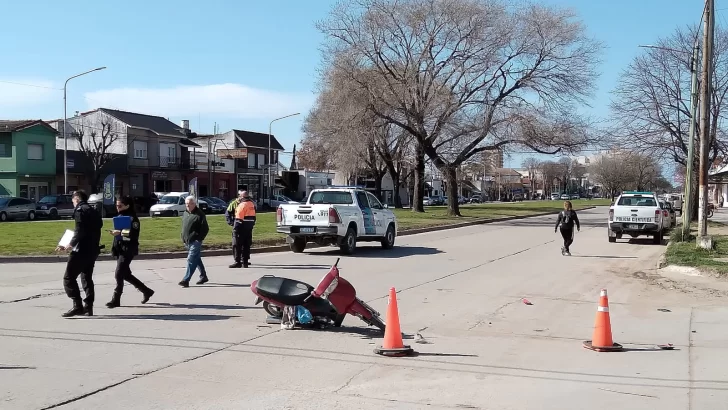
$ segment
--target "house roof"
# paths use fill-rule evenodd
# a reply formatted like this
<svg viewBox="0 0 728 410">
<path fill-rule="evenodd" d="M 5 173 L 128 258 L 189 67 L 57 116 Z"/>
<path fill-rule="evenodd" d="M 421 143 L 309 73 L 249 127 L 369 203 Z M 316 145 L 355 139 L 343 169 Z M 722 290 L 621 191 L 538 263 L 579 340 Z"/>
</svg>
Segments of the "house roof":
<svg viewBox="0 0 728 410">
<path fill-rule="evenodd" d="M 267 149 L 269 142 L 269 135 L 267 134 L 247 131 L 237 130 L 232 130 L 237 138 L 238 138 L 243 142 L 245 146 L 249 147 L 262 148 Z M 278 142 L 275 136 L 271 136 L 270 141 L 270 145 L 272 150 L 284 150 L 283 146 Z"/>
<path fill-rule="evenodd" d="M 55 133 L 59 132 L 47 123 L 42 120 L 0 120 L 0 132 L 15 132 L 24 130 L 33 126 L 40 125 Z"/>
<path fill-rule="evenodd" d="M 186 135 L 180 126 L 162 117 L 123 111 L 104 108 L 97 109 L 110 115 L 132 127 L 147 129 L 159 134 L 170 136 L 185 137 Z"/>
</svg>

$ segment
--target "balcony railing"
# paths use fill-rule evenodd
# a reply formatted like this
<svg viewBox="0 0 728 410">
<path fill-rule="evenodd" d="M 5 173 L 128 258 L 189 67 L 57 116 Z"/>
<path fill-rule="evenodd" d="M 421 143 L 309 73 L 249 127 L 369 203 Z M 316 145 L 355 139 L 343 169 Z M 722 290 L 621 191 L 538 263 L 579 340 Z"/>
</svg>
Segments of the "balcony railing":
<svg viewBox="0 0 728 410">
<path fill-rule="evenodd" d="M 175 169 L 186 170 L 193 169 L 193 164 L 190 163 L 189 157 L 180 157 L 158 156 L 158 167 L 165 169 Z"/>
</svg>

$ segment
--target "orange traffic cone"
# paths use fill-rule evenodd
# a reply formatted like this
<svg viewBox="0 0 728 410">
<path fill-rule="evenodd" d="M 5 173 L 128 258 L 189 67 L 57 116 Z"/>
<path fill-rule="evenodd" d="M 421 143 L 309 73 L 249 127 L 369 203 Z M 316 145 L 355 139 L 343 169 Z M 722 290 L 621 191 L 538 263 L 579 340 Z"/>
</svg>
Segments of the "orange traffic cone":
<svg viewBox="0 0 728 410">
<path fill-rule="evenodd" d="M 384 339 L 382 345 L 374 349 L 374 352 L 381 355 L 394 357 L 399 356 L 405 356 L 413 354 L 414 350 L 409 346 L 404 345 L 399 320 L 395 288 L 391 288 L 388 303 L 386 315 L 386 325 Z"/>
<path fill-rule="evenodd" d="M 601 352 L 619 351 L 623 349 L 622 345 L 615 343 L 612 338 L 611 324 L 610 320 L 608 298 L 606 289 L 601 289 L 599 304 L 597 311 L 595 321 L 593 336 L 592 340 L 586 341 L 582 344 L 585 348 Z"/>
</svg>

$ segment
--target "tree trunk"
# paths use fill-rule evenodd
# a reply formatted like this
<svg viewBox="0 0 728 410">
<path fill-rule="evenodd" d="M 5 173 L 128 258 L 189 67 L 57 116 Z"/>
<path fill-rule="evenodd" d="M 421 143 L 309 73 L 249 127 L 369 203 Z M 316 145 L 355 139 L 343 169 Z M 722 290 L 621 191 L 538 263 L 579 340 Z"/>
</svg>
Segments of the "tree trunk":
<svg viewBox="0 0 728 410">
<path fill-rule="evenodd" d="M 414 189 L 411 206 L 412 212 L 424 212 L 423 200 L 424 196 L 425 172 L 425 162 L 424 151 L 421 143 L 417 143 L 415 160 L 414 181 Z"/>
<path fill-rule="evenodd" d="M 386 173 L 386 172 L 378 170 L 375 175 L 375 196 L 382 201 L 382 182 L 383 178 Z"/>
<path fill-rule="evenodd" d="M 456 168 L 452 167 L 443 170 L 447 182 L 448 204 L 448 216 L 461 216 L 459 209 L 459 204 L 458 185 Z"/>
<path fill-rule="evenodd" d="M 397 169 L 394 165 L 393 161 L 386 161 L 387 171 L 389 174 L 393 184 L 393 199 L 395 208 L 402 208 L 402 201 L 400 195 L 400 189 L 401 183 L 400 178 L 401 170 Z"/>
</svg>

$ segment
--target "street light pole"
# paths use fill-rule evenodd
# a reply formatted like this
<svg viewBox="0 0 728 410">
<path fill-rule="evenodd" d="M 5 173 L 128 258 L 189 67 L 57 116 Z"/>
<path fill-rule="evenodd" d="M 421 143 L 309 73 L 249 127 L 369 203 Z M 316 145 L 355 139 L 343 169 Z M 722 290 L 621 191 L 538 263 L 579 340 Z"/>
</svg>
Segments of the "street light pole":
<svg viewBox="0 0 728 410">
<path fill-rule="evenodd" d="M 272 124 L 277 121 L 294 116 L 300 115 L 300 113 L 294 113 L 281 117 L 277 118 L 271 121 L 269 125 L 268 144 L 268 168 L 267 172 L 268 188 L 268 192 L 267 199 L 270 200 L 272 199 L 272 195 L 271 172 L 272 164 L 271 166 L 272 152 L 271 146 L 272 136 Z M 276 169 L 277 167 L 278 160 L 276 161 Z"/>
<path fill-rule="evenodd" d="M 63 158 L 64 166 L 64 194 L 68 194 L 68 178 L 67 155 L 67 137 L 66 133 L 67 111 L 67 85 L 70 80 L 93 72 L 103 70 L 107 68 L 104 66 L 87 71 L 73 76 L 69 78 L 65 81 L 63 90 L 64 110 L 64 117 L 62 135 L 63 133 L 64 147 L 64 154 Z"/>
</svg>

